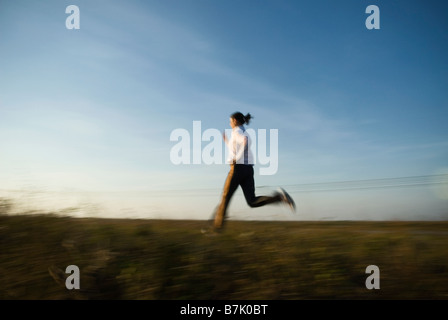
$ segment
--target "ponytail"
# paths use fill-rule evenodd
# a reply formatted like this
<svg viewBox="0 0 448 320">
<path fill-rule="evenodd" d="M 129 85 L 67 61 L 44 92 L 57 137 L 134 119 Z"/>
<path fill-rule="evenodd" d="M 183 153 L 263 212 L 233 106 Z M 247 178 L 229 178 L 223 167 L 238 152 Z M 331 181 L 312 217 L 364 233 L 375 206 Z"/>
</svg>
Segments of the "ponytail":
<svg viewBox="0 0 448 320">
<path fill-rule="evenodd" d="M 249 125 L 250 121 L 252 117 L 250 113 L 248 113 L 244 116 L 244 120 L 247 125 Z"/>
<path fill-rule="evenodd" d="M 236 119 L 236 120 L 240 125 L 247 124 L 247 126 L 252 118 L 252 117 L 250 113 L 248 113 L 245 115 L 244 115 L 240 112 L 236 112 L 231 115 L 231 118 Z"/>
</svg>

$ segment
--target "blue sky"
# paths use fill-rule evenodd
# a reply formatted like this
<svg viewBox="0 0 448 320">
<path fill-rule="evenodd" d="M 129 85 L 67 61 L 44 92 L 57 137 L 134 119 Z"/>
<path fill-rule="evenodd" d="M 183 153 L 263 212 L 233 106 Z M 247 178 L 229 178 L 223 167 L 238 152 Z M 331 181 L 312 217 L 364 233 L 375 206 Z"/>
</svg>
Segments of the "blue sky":
<svg viewBox="0 0 448 320">
<path fill-rule="evenodd" d="M 5 195 L 26 194 L 27 203 L 48 205 L 48 199 L 60 199 L 59 206 L 94 204 L 106 215 L 114 208 L 117 216 L 131 216 L 181 218 L 207 218 L 216 204 L 227 172 L 226 165 L 172 165 L 169 155 L 174 143 L 168 139 L 175 128 L 191 130 L 193 121 L 201 120 L 203 128 L 227 129 L 229 115 L 235 111 L 250 112 L 255 117 L 250 127 L 254 129 L 279 129 L 279 169 L 274 176 L 255 175 L 258 192 L 267 192 L 284 185 L 301 205 L 296 219 L 408 219 L 448 218 L 448 196 L 445 183 L 424 187 L 311 192 L 305 185 L 360 180 L 369 183 L 377 179 L 421 176 L 420 181 L 432 181 L 432 175 L 448 174 L 448 22 L 445 16 L 448 5 L 439 1 L 257 1 L 253 0 L 83 1 L 6 1 L 0 4 L 0 188 Z M 283 208 L 264 208 L 257 211 L 246 207 L 239 193 L 232 203 L 233 218 L 291 218 Z M 380 8 L 380 30 L 367 30 L 365 8 L 372 3 Z M 67 30 L 65 7 L 73 4 L 80 8 L 80 30 Z"/>
</svg>

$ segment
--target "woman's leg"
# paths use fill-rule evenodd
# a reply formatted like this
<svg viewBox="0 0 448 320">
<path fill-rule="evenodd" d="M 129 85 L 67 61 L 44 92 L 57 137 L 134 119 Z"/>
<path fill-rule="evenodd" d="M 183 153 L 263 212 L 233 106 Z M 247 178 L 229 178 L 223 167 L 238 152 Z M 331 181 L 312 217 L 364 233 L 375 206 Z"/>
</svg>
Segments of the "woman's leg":
<svg viewBox="0 0 448 320">
<path fill-rule="evenodd" d="M 245 165 L 241 165 L 244 172 L 241 177 L 240 182 L 241 187 L 242 187 L 245 198 L 248 205 L 253 208 L 263 206 L 268 204 L 281 202 L 282 200 L 281 196 L 277 194 L 273 196 L 255 196 L 255 187 L 253 166 Z"/>
<path fill-rule="evenodd" d="M 223 227 L 225 217 L 227 212 L 227 208 L 230 201 L 239 184 L 238 179 L 239 172 L 235 172 L 235 165 L 231 165 L 230 170 L 227 176 L 224 186 L 223 190 L 220 204 L 216 212 L 214 220 L 214 228 L 219 229 Z"/>
</svg>

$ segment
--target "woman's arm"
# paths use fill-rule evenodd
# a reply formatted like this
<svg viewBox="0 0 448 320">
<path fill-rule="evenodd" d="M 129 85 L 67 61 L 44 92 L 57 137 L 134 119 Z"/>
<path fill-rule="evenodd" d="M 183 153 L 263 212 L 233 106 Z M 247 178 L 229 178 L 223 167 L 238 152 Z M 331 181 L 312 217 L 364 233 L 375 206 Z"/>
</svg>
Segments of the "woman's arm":
<svg viewBox="0 0 448 320">
<path fill-rule="evenodd" d="M 223 138 L 223 139 L 226 144 L 227 146 L 228 144 L 228 139 L 225 133 L 225 132 L 224 130 L 222 134 Z"/>
</svg>

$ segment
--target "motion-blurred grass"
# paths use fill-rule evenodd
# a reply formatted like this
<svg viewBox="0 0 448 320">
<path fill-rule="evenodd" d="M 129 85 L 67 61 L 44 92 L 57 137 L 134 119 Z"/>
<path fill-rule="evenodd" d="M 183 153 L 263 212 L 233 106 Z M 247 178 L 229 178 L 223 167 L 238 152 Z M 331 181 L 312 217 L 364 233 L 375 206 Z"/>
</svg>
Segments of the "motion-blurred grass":
<svg viewBox="0 0 448 320">
<path fill-rule="evenodd" d="M 36 214 L 8 215 L 12 203 L 0 198 L 0 299 L 26 300 L 75 299 L 223 299 L 289 300 L 306 299 L 448 299 L 448 222 L 266 222 L 228 221 L 226 230 L 218 236 L 208 237 L 200 233 L 204 221 L 86 219 L 65 217 L 53 214 Z M 80 270 L 81 290 L 68 290 L 65 286 L 65 267 L 76 264 Z M 369 265 L 377 265 L 380 269 L 380 289 L 368 290 L 365 285 L 366 277 L 365 269 Z"/>
</svg>

